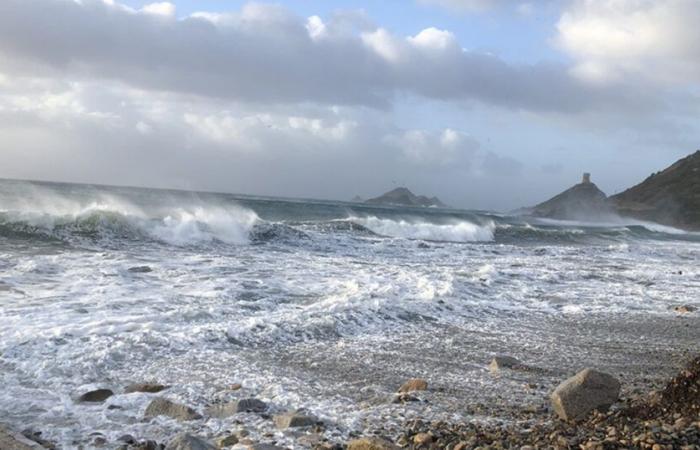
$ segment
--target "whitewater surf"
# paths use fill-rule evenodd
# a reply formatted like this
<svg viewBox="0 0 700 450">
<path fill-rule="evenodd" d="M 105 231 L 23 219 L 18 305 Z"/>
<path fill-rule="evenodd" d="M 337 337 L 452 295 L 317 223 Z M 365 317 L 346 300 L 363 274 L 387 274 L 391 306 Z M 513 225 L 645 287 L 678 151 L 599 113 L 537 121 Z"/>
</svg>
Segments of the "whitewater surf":
<svg viewBox="0 0 700 450">
<path fill-rule="evenodd" d="M 363 205 L 357 203 L 266 198 L 220 194 L 60 184 L 0 181 L 0 406 L 3 421 L 14 428 L 40 430 L 43 437 L 66 449 L 92 445 L 96 432 L 111 444 L 124 434 L 161 441 L 185 429 L 211 438 L 226 430 L 243 427 L 256 439 L 270 433 L 279 444 L 303 448 L 292 434 L 281 432 L 263 415 L 251 413 L 228 418 L 205 417 L 200 421 L 182 422 L 162 417 L 145 421 L 144 412 L 154 394 L 124 392 L 124 385 L 152 380 L 170 386 L 165 396 L 203 413 L 213 404 L 236 398 L 255 397 L 269 404 L 268 414 L 301 408 L 326 424 L 320 435 L 337 443 L 379 422 L 391 433 L 415 417 L 456 420 L 509 420 L 503 409 L 511 405 L 539 407 L 550 386 L 583 361 L 614 373 L 624 371 L 631 384 L 648 382 L 649 373 L 659 362 L 692 346 L 700 336 L 696 315 L 677 316 L 675 305 L 698 306 L 700 235 L 627 219 L 609 223 L 559 222 L 481 212 Z M 495 380 L 486 367 L 492 355 L 508 354 L 549 371 Z M 405 406 L 390 402 L 392 394 L 406 378 L 427 377 L 435 388 Z M 104 403 L 88 404 L 75 401 L 80 394 L 99 387 L 115 392 Z M 239 382 L 243 390 L 228 389 Z"/>
</svg>

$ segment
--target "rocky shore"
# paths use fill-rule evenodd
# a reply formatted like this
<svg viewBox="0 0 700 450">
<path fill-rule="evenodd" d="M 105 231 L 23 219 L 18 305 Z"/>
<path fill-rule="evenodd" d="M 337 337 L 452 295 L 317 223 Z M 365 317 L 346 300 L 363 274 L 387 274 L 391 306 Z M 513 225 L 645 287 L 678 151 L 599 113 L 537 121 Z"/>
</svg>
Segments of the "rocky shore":
<svg viewBox="0 0 700 450">
<path fill-rule="evenodd" d="M 264 422 L 269 422 L 289 439 L 279 443 L 275 433 L 255 433 L 263 438 L 254 440 L 250 431 L 242 427 L 223 431 L 216 436 L 201 436 L 196 433 L 181 433 L 161 441 L 139 438 L 126 434 L 111 441 L 99 432 L 92 433 L 89 444 L 76 444 L 74 448 L 83 449 L 94 448 L 128 450 L 208 450 L 221 449 L 280 450 L 292 447 L 322 450 L 343 449 L 355 450 L 434 449 L 466 450 L 471 449 L 584 449 L 599 450 L 633 448 L 657 450 L 700 449 L 700 357 L 695 357 L 682 370 L 659 389 L 630 396 L 620 395 L 621 382 L 612 376 L 592 369 L 586 369 L 565 380 L 543 400 L 540 408 L 512 406 L 508 418 L 489 420 L 459 421 L 430 421 L 418 419 L 407 420 L 401 430 L 389 429 L 379 422 L 362 433 L 352 433 L 345 439 L 331 439 L 326 431 L 330 425 L 303 410 L 280 412 L 271 405 L 259 399 L 241 396 L 234 400 L 215 402 L 201 414 L 190 407 L 167 398 L 168 386 L 156 383 L 137 383 L 124 387 L 123 392 L 149 394 L 153 396 L 144 413 L 144 420 L 165 419 L 189 423 L 214 418 L 228 418 L 243 414 L 255 414 Z M 0 450 L 33 450 L 62 448 L 43 438 L 40 430 L 27 430 L 17 433 L 0 427 Z M 400 405 L 424 401 L 420 395 L 431 390 L 428 379 L 408 379 L 387 402 Z M 497 356 L 488 366 L 495 378 L 511 371 L 532 372 L 544 371 L 507 356 Z M 108 389 L 96 389 L 77 396 L 76 403 L 103 403 L 115 393 Z M 240 392 L 242 385 L 229 386 L 230 393 Z"/>
</svg>

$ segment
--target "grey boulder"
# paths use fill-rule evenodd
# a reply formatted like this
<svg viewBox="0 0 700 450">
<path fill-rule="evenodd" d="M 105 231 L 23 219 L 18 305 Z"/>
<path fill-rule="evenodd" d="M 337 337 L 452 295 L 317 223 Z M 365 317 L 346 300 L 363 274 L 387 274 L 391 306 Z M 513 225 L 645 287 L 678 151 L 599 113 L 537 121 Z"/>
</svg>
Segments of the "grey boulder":
<svg viewBox="0 0 700 450">
<path fill-rule="evenodd" d="M 592 410 L 605 410 L 618 400 L 620 391 L 620 382 L 611 375 L 591 369 L 585 369 L 560 384 L 551 395 L 552 406 L 559 417 L 564 420 L 575 421 L 585 418 Z"/>
</svg>

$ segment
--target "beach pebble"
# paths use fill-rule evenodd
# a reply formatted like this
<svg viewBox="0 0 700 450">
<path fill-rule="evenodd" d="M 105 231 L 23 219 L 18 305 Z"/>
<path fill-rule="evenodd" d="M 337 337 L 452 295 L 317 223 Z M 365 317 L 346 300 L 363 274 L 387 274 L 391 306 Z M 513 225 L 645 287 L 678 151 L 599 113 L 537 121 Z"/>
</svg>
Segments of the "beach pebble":
<svg viewBox="0 0 700 450">
<path fill-rule="evenodd" d="M 260 400 L 252 398 L 248 398 L 231 402 L 224 404 L 211 406 L 207 410 L 207 415 L 217 418 L 224 418 L 232 416 L 238 413 L 249 412 L 263 412 L 267 410 L 268 406 L 266 403 Z"/>
<path fill-rule="evenodd" d="M 219 448 L 223 448 L 232 446 L 238 444 L 239 440 L 235 435 L 227 435 L 229 436 L 224 436 L 220 437 L 215 440 L 215 445 Z"/>
<path fill-rule="evenodd" d="M 428 389 L 428 384 L 426 380 L 422 379 L 415 378 L 409 380 L 402 385 L 398 390 L 399 393 L 405 393 L 415 391 L 424 391 Z"/>
<path fill-rule="evenodd" d="M 184 433 L 177 436 L 171 441 L 167 444 L 166 450 L 216 450 L 216 447 L 215 447 L 202 439 L 192 435 Z"/>
<path fill-rule="evenodd" d="M 291 412 L 286 414 L 278 415 L 274 416 L 274 422 L 278 429 L 283 429 L 301 427 L 311 426 L 316 424 L 316 418 L 295 412 Z"/>
<path fill-rule="evenodd" d="M 606 409 L 619 399 L 620 385 L 619 381 L 612 376 L 592 369 L 584 369 L 573 377 L 569 378 L 560 384 L 551 395 L 551 403 L 558 416 L 564 420 L 579 420 L 584 418 L 592 411 L 598 409 Z"/>
<path fill-rule="evenodd" d="M 203 417 L 200 415 L 190 407 L 173 402 L 164 398 L 156 398 L 149 404 L 144 413 L 145 417 L 167 416 L 175 419 L 179 421 L 187 421 L 200 419 Z"/>
<path fill-rule="evenodd" d="M 389 441 L 384 439 L 376 437 L 372 437 L 370 438 L 362 438 L 354 440 L 348 443 L 347 448 L 349 450 L 396 450 L 400 448 Z"/>
<path fill-rule="evenodd" d="M 525 366 L 519 361 L 515 358 L 508 356 L 495 356 L 489 364 L 489 368 L 491 372 L 498 372 L 503 369 L 515 369 L 520 368 Z"/>
<path fill-rule="evenodd" d="M 135 383 L 125 387 L 124 392 L 128 394 L 129 393 L 141 392 L 142 393 L 157 393 L 162 391 L 168 388 L 170 386 L 154 383 Z"/>
</svg>

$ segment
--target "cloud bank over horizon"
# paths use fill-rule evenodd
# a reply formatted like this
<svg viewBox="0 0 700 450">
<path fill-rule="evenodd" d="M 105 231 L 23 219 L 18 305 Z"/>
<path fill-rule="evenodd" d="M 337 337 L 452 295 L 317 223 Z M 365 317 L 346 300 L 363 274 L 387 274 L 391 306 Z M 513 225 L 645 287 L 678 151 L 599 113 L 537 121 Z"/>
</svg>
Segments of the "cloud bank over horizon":
<svg viewBox="0 0 700 450">
<path fill-rule="evenodd" d="M 582 0 L 563 5 L 546 43 L 561 54 L 557 59 L 512 61 L 492 52 L 476 49 L 460 39 L 460 30 L 449 30 L 438 23 L 401 35 L 367 12 L 338 8 L 328 16 L 301 15 L 291 6 L 249 3 L 234 11 L 181 11 L 179 5 L 167 2 L 131 6 L 107 0 L 7 0 L 0 4 L 0 133 L 4 146 L 0 176 L 229 191 L 259 194 L 348 199 L 357 194 L 368 197 L 400 184 L 464 207 L 506 209 L 531 203 L 565 186 L 574 173 L 591 170 L 614 190 L 689 151 L 699 135 L 695 118 L 700 57 L 691 44 L 698 39 L 689 24 L 700 15 L 700 4 L 681 0 L 653 2 L 626 0 L 595 2 Z M 419 1 L 416 9 L 428 3 L 454 10 L 513 16 L 507 20 L 521 20 L 524 2 L 482 1 Z M 631 158 L 638 160 L 622 178 L 616 166 Z M 627 20 L 626 33 L 617 29 L 618 20 Z"/>
</svg>

